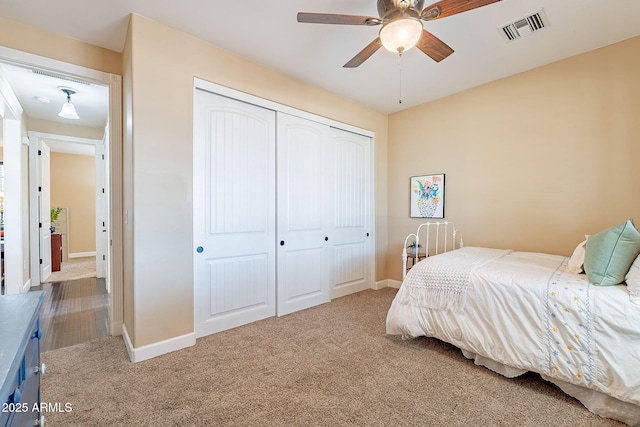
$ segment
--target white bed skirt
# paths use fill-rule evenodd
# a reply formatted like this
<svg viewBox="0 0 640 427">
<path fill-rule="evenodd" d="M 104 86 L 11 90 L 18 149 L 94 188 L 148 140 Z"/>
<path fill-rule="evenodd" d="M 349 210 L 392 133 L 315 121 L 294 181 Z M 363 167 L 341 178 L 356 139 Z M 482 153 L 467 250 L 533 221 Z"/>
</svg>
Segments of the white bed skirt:
<svg viewBox="0 0 640 427">
<path fill-rule="evenodd" d="M 557 386 L 565 393 L 577 399 L 591 412 L 602 417 L 612 419 L 623 422 L 631 426 L 636 427 L 640 427 L 640 407 L 631 403 L 625 402 L 594 390 L 578 386 L 561 380 L 555 379 L 544 374 L 540 374 L 543 379 L 553 383 Z M 483 366 L 499 374 L 509 378 L 513 378 L 525 374 L 526 370 L 519 369 L 508 366 L 466 350 L 462 350 L 463 355 L 469 359 L 473 360 L 476 365 Z"/>
</svg>

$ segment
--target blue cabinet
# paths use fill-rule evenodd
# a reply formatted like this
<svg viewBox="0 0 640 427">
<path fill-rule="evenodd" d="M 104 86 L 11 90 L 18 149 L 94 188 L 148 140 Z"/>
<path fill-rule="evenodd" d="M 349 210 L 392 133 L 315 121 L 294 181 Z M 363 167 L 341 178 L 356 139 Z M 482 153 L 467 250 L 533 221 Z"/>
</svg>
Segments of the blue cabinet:
<svg viewBox="0 0 640 427">
<path fill-rule="evenodd" d="M 39 320 L 41 307 L 46 293 L 40 291 L 17 295 L 0 296 L 0 427 L 11 427 L 34 426 L 40 425 L 41 418 L 39 410 L 40 404 L 40 377 L 41 373 L 40 356 L 40 345 L 41 333 Z"/>
</svg>

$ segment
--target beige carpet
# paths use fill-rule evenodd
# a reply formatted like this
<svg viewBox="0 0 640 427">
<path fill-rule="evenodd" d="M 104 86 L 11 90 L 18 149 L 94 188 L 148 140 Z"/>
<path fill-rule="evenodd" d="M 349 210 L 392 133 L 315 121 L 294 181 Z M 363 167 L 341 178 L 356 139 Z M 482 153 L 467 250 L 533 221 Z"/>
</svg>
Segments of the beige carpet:
<svg viewBox="0 0 640 427">
<path fill-rule="evenodd" d="M 69 258 L 69 260 L 61 263 L 61 270 L 53 273 L 41 283 L 46 283 L 59 282 L 87 278 L 96 277 L 96 263 L 95 256 L 90 257 Z"/>
<path fill-rule="evenodd" d="M 69 403 L 71 412 L 48 414 L 49 426 L 441 426 L 618 426 L 622 424 L 596 416 L 552 385 L 531 374 L 515 379 L 508 379 L 477 366 L 462 356 L 458 349 L 434 339 L 423 338 L 406 341 L 385 335 L 385 316 L 396 290 L 384 289 L 379 291 L 368 291 L 337 299 L 330 303 L 279 318 L 273 318 L 199 339 L 195 346 L 136 364 L 129 363 L 122 338 L 113 337 L 43 353 L 42 360 L 47 366 L 47 374 L 42 377 L 42 402 Z"/>
</svg>

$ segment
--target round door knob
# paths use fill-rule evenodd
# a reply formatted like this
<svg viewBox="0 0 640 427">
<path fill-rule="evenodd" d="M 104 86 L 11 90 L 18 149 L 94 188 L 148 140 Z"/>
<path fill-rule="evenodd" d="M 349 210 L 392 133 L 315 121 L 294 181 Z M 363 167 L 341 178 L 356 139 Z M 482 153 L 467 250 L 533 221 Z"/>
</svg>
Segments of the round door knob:
<svg viewBox="0 0 640 427">
<path fill-rule="evenodd" d="M 366 237 L 369 237 L 369 233 L 366 233 Z"/>
<path fill-rule="evenodd" d="M 328 238 L 326 235 L 324 239 L 326 243 L 327 240 L 328 242 Z"/>
<path fill-rule="evenodd" d="M 34 367 L 34 373 L 37 374 L 44 375 L 46 371 L 46 365 L 43 363 L 39 366 Z"/>
<path fill-rule="evenodd" d="M 37 338 L 39 341 L 42 337 L 42 331 L 39 327 L 38 330 L 33 332 L 31 336 L 31 339 L 33 339 Z"/>
<path fill-rule="evenodd" d="M 281 246 L 284 246 L 285 243 L 284 240 L 281 240 L 280 243 Z"/>
<path fill-rule="evenodd" d="M 198 254 L 199 253 L 201 253 L 205 250 L 204 249 L 202 246 L 198 246 L 196 250 Z"/>
</svg>

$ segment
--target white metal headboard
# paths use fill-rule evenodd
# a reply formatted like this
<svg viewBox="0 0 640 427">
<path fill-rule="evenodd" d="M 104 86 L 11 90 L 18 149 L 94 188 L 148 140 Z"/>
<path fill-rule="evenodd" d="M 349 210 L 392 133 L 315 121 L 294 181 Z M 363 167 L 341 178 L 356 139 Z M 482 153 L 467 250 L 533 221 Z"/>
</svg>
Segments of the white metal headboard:
<svg viewBox="0 0 640 427">
<path fill-rule="evenodd" d="M 411 238 L 417 245 L 421 245 L 425 248 L 424 252 L 426 256 L 431 256 L 451 250 L 463 247 L 464 243 L 461 235 L 452 222 L 445 221 L 443 222 L 428 222 L 420 224 L 416 232 L 410 234 L 405 238 L 402 255 L 403 263 L 403 279 L 405 278 L 407 270 L 407 261 L 408 257 L 407 250 L 407 246 Z M 420 237 L 422 231 L 424 239 Z"/>
</svg>

